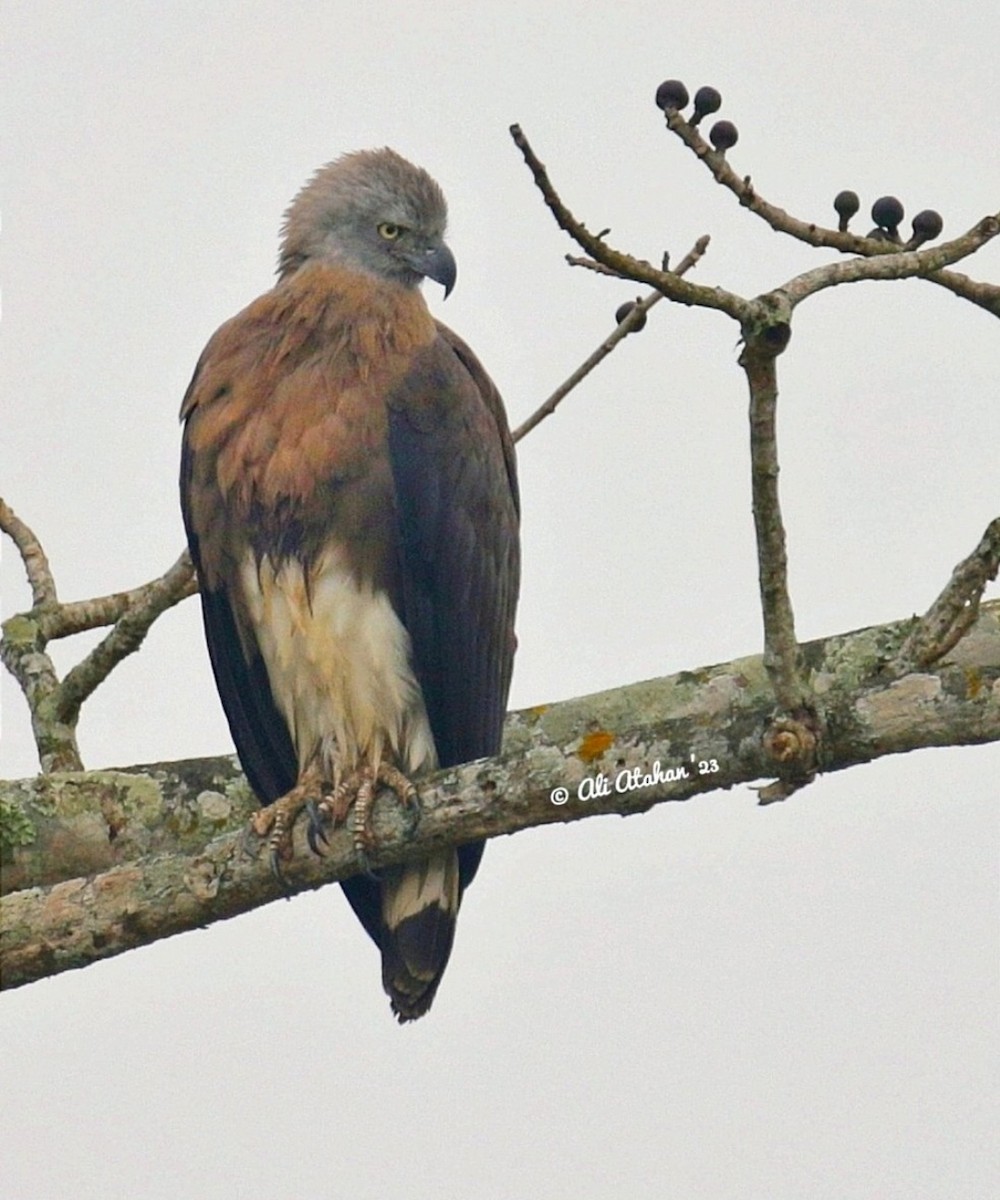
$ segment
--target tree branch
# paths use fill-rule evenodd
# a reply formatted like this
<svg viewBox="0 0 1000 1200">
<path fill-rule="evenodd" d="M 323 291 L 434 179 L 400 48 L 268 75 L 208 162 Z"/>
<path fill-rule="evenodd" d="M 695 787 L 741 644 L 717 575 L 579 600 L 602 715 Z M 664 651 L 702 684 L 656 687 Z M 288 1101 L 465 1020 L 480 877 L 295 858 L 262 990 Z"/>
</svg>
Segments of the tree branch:
<svg viewBox="0 0 1000 1200">
<path fill-rule="evenodd" d="M 880 256 L 897 257 L 900 249 L 891 243 L 825 227 L 796 218 L 783 209 L 767 201 L 757 193 L 749 176 L 739 176 L 728 163 L 724 153 L 713 149 L 676 108 L 665 113 L 667 127 L 704 163 L 718 183 L 732 192 L 741 205 L 765 221 L 774 231 L 783 233 L 814 247 L 835 249 L 842 253 L 867 257 Z M 942 261 L 938 267 L 913 272 L 1000 317 L 1000 286 L 970 279 L 964 275 L 940 269 L 948 264 Z M 970 237 L 987 222 L 992 222 L 992 231 L 984 240 L 996 235 L 1000 213 L 985 218 L 958 242 Z M 856 278 L 900 278 L 904 276 L 891 273 L 887 275 L 862 275 L 836 282 L 852 282 Z"/>
<path fill-rule="evenodd" d="M 32 591 L 34 606 L 28 613 L 14 615 L 3 622 L 0 638 L 0 659 L 18 683 L 29 707 L 34 737 L 42 770 L 82 770 L 83 766 L 76 738 L 75 723 L 62 722 L 55 714 L 60 685 L 55 666 L 46 650 L 48 640 L 44 632 L 44 624 L 59 607 L 54 579 L 41 543 L 31 529 L 0 500 L 0 528 L 11 537 L 20 552 Z"/>
<path fill-rule="evenodd" d="M 52 639 L 69 636 L 92 629 L 114 624 L 129 614 L 134 618 L 141 612 L 160 603 L 165 595 L 175 603 L 197 593 L 198 585 L 188 551 L 184 550 L 172 566 L 160 577 L 131 589 L 102 597 L 60 604 L 55 612 L 46 619 L 45 632 L 48 639 Z"/>
<path fill-rule="evenodd" d="M 562 401 L 594 368 L 600 364 L 628 334 L 641 328 L 646 314 L 653 306 L 664 298 L 663 292 L 654 291 L 639 299 L 614 330 L 562 384 L 520 425 L 512 433 L 513 440 L 517 442 L 554 412 Z M 696 265 L 707 250 L 709 239 L 706 235 L 700 238 L 678 266 L 675 273 L 680 277 Z M 601 267 L 602 272 L 609 269 Z"/>
<path fill-rule="evenodd" d="M 801 274 L 781 287 L 793 306 L 819 291 L 832 286 L 864 280 L 897 280 L 915 277 L 930 278 L 942 267 L 958 261 L 977 251 L 1000 232 L 1000 216 L 987 216 L 960 238 L 926 249 L 908 251 L 896 250 L 892 253 L 866 258 L 855 258 L 823 265 Z"/>
<path fill-rule="evenodd" d="M 957 565 L 948 584 L 925 615 L 915 623 L 897 658 L 897 669 L 905 671 L 928 666 L 950 651 L 969 630 L 978 618 L 981 599 L 987 583 L 996 578 L 1000 567 L 1000 516 L 991 522 L 977 546 L 970 555 Z"/>
<path fill-rule="evenodd" d="M 266 857 L 244 824 L 253 804 L 231 758 L 113 772 L 41 777 L 0 787 L 5 822 L 4 886 L 19 888 L 0 899 L 0 957 L 3 987 L 17 986 L 252 909 L 279 897 Z M 510 715 L 501 757 L 437 773 L 421 783 L 422 816 L 415 832 L 398 805 L 383 797 L 374 818 L 381 865 L 419 857 L 446 845 L 604 813 L 635 814 L 666 800 L 678 801 L 773 775 L 780 765 L 765 732 L 774 705 L 770 682 L 760 655 Z M 885 671 L 910 631 L 910 620 L 821 640 L 802 647 L 811 685 L 822 698 L 826 730 L 820 767 L 828 772 L 921 747 L 1000 741 L 1000 608 L 1000 602 L 982 605 L 973 631 L 930 670 L 899 676 Z M 285 868 L 293 891 L 315 888 L 358 869 L 349 832 L 337 830 L 323 859 L 309 854 L 302 826 L 296 828 L 294 861 Z"/>
<path fill-rule="evenodd" d="M 56 588 L 47 557 L 36 535 L 13 511 L 4 500 L 0 497 L 0 530 L 12 539 L 22 558 L 35 607 L 57 604 Z"/>
<path fill-rule="evenodd" d="M 1000 317 L 1000 286 L 980 281 L 973 280 L 964 274 L 941 270 L 927 277 L 933 282 L 949 290 L 954 294 L 986 310 L 996 317 Z"/>
<path fill-rule="evenodd" d="M 743 320 L 747 303 L 742 298 L 719 288 L 710 288 L 692 284 L 682 279 L 674 272 L 657 269 L 648 262 L 634 258 L 610 247 L 601 235 L 592 234 L 583 223 L 579 222 L 561 199 L 550 181 L 545 167 L 537 157 L 519 126 L 515 124 L 510 127 L 511 136 L 521 152 L 546 203 L 559 226 L 575 240 L 586 253 L 621 277 L 651 286 L 675 302 L 709 308 L 724 312 L 736 320 Z"/>
<path fill-rule="evenodd" d="M 17 681 L 28 703 L 39 761 L 44 771 L 83 770 L 76 736 L 81 704 L 124 657 L 138 649 L 155 619 L 167 609 L 197 590 L 193 566 L 186 550 L 163 576 L 127 592 L 66 604 L 59 603 L 51 570 L 38 537 L 0 500 L 0 527 L 17 544 L 26 568 L 33 595 L 33 609 L 4 620 L 0 642 L 0 659 Z M 46 646 L 51 640 L 108 624 L 114 627 L 98 646 L 60 680 Z"/>
<path fill-rule="evenodd" d="M 677 110 L 667 107 L 666 124 L 706 163 L 716 180 L 774 228 L 810 243 L 860 255 L 806 271 L 782 286 L 750 301 L 722 290 L 697 287 L 609 247 L 603 233 L 592 235 L 563 202 L 519 125 L 509 130 L 556 222 L 591 256 L 587 259 L 570 258 L 569 262 L 612 275 L 648 283 L 674 302 L 719 308 L 740 321 L 745 346 L 740 358 L 749 382 L 753 506 L 764 629 L 764 661 L 773 685 L 776 707 L 767 735 L 769 752 L 780 766 L 779 779 L 761 793 L 763 802 L 785 798 L 814 776 L 823 750 L 819 742 L 826 732 L 803 673 L 789 592 L 785 533 L 779 503 L 776 434 L 776 359 L 789 342 L 793 309 L 802 300 L 826 288 L 863 279 L 895 279 L 931 276 L 974 252 L 1000 232 L 1000 216 L 987 216 L 965 235 L 929 249 L 905 248 L 877 237 L 859 238 L 844 230 L 824 230 L 796 219 L 757 196 L 749 177 L 740 179 L 726 160 L 724 149 L 713 150 Z M 517 433 L 522 436 L 556 407 L 562 396 L 558 391 Z M 578 377 L 590 369 L 590 359 Z"/>
<path fill-rule="evenodd" d="M 129 592 L 76 606 L 78 620 L 89 612 L 92 617 L 102 608 L 108 613 L 115 613 L 113 629 L 83 660 L 69 671 L 61 684 L 58 705 L 58 715 L 64 721 L 76 722 L 82 703 L 124 658 L 138 650 L 151 626 L 160 614 L 198 590 L 190 557 L 186 549 L 164 575 Z M 95 625 L 109 622 L 95 620 Z"/>
<path fill-rule="evenodd" d="M 744 323 L 744 347 L 739 360 L 747 376 L 750 393 L 750 431 L 752 506 L 756 538 L 759 584 L 764 630 L 764 663 L 773 688 L 775 707 L 764 739 L 770 754 L 779 767 L 779 779 L 760 791 L 761 803 L 785 799 L 815 776 L 821 750 L 820 738 L 825 731 L 804 673 L 789 591 L 785 531 L 779 502 L 776 418 L 778 392 L 775 361 L 789 342 L 791 308 L 780 295 L 771 294 L 752 303 L 753 319 Z"/>
<path fill-rule="evenodd" d="M 750 429 L 753 512 L 757 544 L 759 581 L 764 627 L 764 663 L 771 679 L 778 708 L 788 715 L 810 707 L 810 699 L 801 677 L 798 646 L 788 585 L 786 538 L 779 502 L 778 481 L 779 469 L 776 435 L 777 384 L 775 351 L 767 342 L 766 336 L 757 331 L 747 340 L 739 361 L 746 373 L 750 391 Z"/>
</svg>

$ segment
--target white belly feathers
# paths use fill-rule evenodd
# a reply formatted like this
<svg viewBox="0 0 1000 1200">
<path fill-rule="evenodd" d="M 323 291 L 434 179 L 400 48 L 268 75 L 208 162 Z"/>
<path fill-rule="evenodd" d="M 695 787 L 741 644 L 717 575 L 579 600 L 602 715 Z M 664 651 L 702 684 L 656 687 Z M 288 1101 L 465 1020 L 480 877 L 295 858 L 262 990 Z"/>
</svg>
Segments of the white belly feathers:
<svg viewBox="0 0 1000 1200">
<path fill-rule="evenodd" d="M 436 765 L 436 754 L 423 699 L 410 665 L 410 638 L 386 595 L 359 586 L 344 564 L 341 548 L 332 543 L 311 566 L 308 590 L 301 564 L 289 559 L 276 571 L 268 559 L 259 564 L 250 553 L 241 566 L 241 582 L 276 704 L 288 724 L 301 770 L 322 751 L 324 767 L 336 782 L 364 758 L 376 765 L 389 750 L 393 761 L 408 775 Z"/>
</svg>

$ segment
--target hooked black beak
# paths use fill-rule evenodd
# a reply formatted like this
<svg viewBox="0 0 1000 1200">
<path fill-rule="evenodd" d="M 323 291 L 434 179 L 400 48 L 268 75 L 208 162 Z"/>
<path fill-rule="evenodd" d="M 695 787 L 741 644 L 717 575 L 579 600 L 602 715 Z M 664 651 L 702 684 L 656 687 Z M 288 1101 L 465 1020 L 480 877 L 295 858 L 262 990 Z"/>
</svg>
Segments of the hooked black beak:
<svg viewBox="0 0 1000 1200">
<path fill-rule="evenodd" d="M 418 273 L 439 283 L 445 288 L 445 298 L 449 295 L 455 284 L 457 276 L 457 264 L 451 251 L 445 243 L 441 242 L 428 248 L 422 252 L 408 256 L 407 261 Z"/>
</svg>

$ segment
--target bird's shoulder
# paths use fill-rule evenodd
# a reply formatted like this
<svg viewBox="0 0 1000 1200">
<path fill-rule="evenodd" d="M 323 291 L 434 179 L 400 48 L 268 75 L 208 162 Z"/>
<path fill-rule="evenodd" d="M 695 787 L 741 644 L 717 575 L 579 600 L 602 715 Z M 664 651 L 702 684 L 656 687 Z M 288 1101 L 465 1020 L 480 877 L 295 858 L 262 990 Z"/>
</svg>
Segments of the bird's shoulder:
<svg viewBox="0 0 1000 1200">
<path fill-rule="evenodd" d="M 387 394 L 387 404 L 391 414 L 420 432 L 428 433 L 462 429 L 500 443 L 506 456 L 514 457 L 504 405 L 500 392 L 476 355 L 465 341 L 441 321 L 435 321 L 436 336 L 412 355 L 408 371 Z"/>
<path fill-rule="evenodd" d="M 217 329 L 200 358 L 182 406 L 187 453 L 211 465 L 209 470 L 223 496 L 248 502 L 251 493 L 270 505 L 303 496 L 323 479 L 348 476 L 361 469 L 367 453 L 385 439 L 385 399 L 410 374 L 422 351 L 437 340 L 437 329 L 418 291 L 384 283 L 355 272 L 319 264 L 299 270 Z"/>
<path fill-rule="evenodd" d="M 515 451 L 504 404 L 498 388 L 470 346 L 449 327 L 436 320 L 436 338 L 414 355 L 410 370 L 388 396 L 389 421 L 397 443 L 409 444 L 412 452 L 422 446 L 426 469 L 433 469 L 434 460 L 446 473 L 460 472 L 459 460 L 474 458 L 490 464 L 491 479 L 506 477 L 516 511 L 519 505 Z"/>
<path fill-rule="evenodd" d="M 301 386 L 322 380 L 328 395 L 377 376 L 384 386 L 386 374 L 404 372 L 413 353 L 436 339 L 436 326 L 420 293 L 347 269 L 319 263 L 304 267 L 249 304 L 216 331 L 201 354 L 181 407 L 182 420 L 198 409 L 217 402 L 233 403 L 233 393 L 242 388 L 258 402 L 274 399 L 279 384 L 302 372 Z"/>
</svg>

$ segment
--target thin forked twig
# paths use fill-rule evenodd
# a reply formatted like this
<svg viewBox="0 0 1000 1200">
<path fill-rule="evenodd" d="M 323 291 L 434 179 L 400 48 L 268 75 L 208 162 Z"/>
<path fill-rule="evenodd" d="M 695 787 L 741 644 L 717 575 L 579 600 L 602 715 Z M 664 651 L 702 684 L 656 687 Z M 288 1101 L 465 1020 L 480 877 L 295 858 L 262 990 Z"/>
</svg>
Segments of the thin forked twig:
<svg viewBox="0 0 1000 1200">
<path fill-rule="evenodd" d="M 654 291 L 639 299 L 614 330 L 562 384 L 523 422 L 512 432 L 513 440 L 517 442 L 555 411 L 564 398 L 598 365 L 602 362 L 627 335 L 641 326 L 643 317 L 657 303 L 664 298 L 662 291 Z M 704 254 L 709 244 L 709 236 L 703 235 L 678 266 L 675 273 L 680 276 L 694 267 Z M 584 265 L 598 265 L 602 272 L 616 274 L 600 264 L 591 264 L 589 260 L 569 260 Z"/>
<path fill-rule="evenodd" d="M 811 695 L 803 677 L 788 587 L 784 529 L 778 501 L 775 420 L 777 391 L 775 359 L 787 343 L 792 309 L 787 296 L 778 291 L 749 301 L 720 289 L 698 288 L 680 279 L 677 273 L 663 272 L 611 249 L 602 236 L 590 234 L 562 201 L 520 129 L 516 125 L 510 129 L 554 218 L 606 272 L 648 283 L 676 302 L 720 309 L 740 322 L 745 344 L 740 362 L 747 374 L 751 396 L 751 442 L 753 497 L 765 639 L 765 662 L 774 690 L 780 721 L 772 730 L 768 750 L 781 774 L 783 795 L 810 779 L 814 768 L 817 729 Z"/>
<path fill-rule="evenodd" d="M 559 226 L 574 239 L 591 258 L 624 278 L 650 286 L 676 302 L 708 308 L 723 312 L 739 322 L 745 316 L 746 303 L 743 299 L 722 289 L 695 285 L 681 278 L 677 272 L 660 270 L 649 263 L 616 250 L 607 243 L 602 235 L 591 233 L 582 222 L 578 221 L 562 200 L 550 181 L 546 168 L 537 157 L 520 127 L 515 124 L 510 127 L 511 136 L 522 155 L 545 202 Z"/>
<path fill-rule="evenodd" d="M 186 550 L 163 576 L 128 592 L 60 605 L 46 555 L 36 534 L 0 500 L 0 527 L 16 544 L 23 560 L 33 596 L 33 608 L 6 620 L 0 639 L 0 659 L 19 683 L 31 713 L 32 727 L 43 771 L 83 769 L 75 736 L 81 705 L 119 662 L 139 647 L 159 614 L 197 590 L 192 562 Z M 46 646 L 51 640 L 105 625 L 114 626 L 98 646 L 60 680 Z"/>
<path fill-rule="evenodd" d="M 60 687 L 59 714 L 63 720 L 73 720 L 83 702 L 124 658 L 139 649 L 152 624 L 166 610 L 188 596 L 195 594 L 198 589 L 190 556 L 186 549 L 164 575 L 127 593 L 88 602 L 96 608 L 104 607 L 118 612 L 117 616 L 92 624 L 113 624 L 113 628 L 92 651 L 66 674 Z"/>
</svg>

